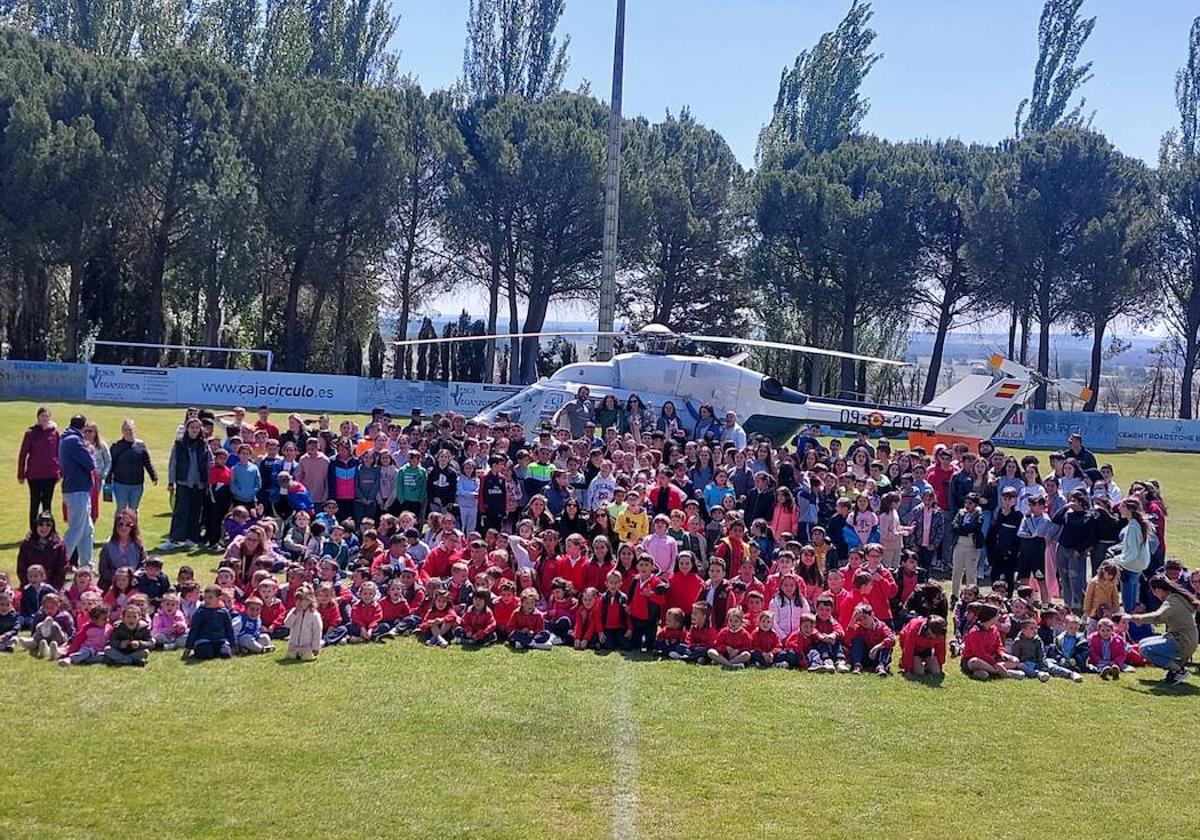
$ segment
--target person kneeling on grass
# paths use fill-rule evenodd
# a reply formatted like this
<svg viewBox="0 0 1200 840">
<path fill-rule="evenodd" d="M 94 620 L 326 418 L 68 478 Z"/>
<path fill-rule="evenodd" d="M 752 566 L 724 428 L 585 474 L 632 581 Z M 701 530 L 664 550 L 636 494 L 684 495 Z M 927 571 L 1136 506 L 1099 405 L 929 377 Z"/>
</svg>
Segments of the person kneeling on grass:
<svg viewBox="0 0 1200 840">
<path fill-rule="evenodd" d="M 111 666 L 128 666 L 145 667 L 153 644 L 149 626 L 142 618 L 140 609 L 134 605 L 128 605 L 123 609 L 121 622 L 114 627 L 110 635 L 109 644 L 103 655 L 104 663 Z"/>
<path fill-rule="evenodd" d="M 943 674 L 947 651 L 946 647 L 947 625 L 946 620 L 940 616 L 917 616 L 908 621 L 900 631 L 899 638 L 901 649 L 901 672 L 914 677 L 931 676 L 939 676 Z"/>
<path fill-rule="evenodd" d="M 882 677 L 888 676 L 895 639 L 893 632 L 885 623 L 875 617 L 873 607 L 864 601 L 856 606 L 845 638 L 850 649 L 850 659 L 853 673 L 860 674 L 866 669 L 873 668 L 876 674 Z"/>
<path fill-rule="evenodd" d="M 214 583 L 204 588 L 203 602 L 193 617 L 184 646 L 184 656 L 200 660 L 219 658 L 227 659 L 231 657 L 236 643 L 232 619 L 229 611 L 222 604 L 222 588 Z"/>
<path fill-rule="evenodd" d="M 296 591 L 294 597 L 295 605 L 285 618 L 284 624 L 289 630 L 288 637 L 287 658 L 311 661 L 320 653 L 324 631 L 323 621 L 317 609 L 315 596 L 310 586 L 302 584 Z"/>
<path fill-rule="evenodd" d="M 996 626 L 1000 610 L 994 605 L 983 602 L 975 602 L 968 607 L 976 622 L 967 633 L 963 644 L 961 666 L 964 673 L 976 679 L 985 680 L 992 678 L 1025 678 L 1025 672 L 1018 667 L 1020 663 L 1016 658 L 1005 652 L 1001 634 Z"/>
<path fill-rule="evenodd" d="M 1136 624 L 1164 624 L 1166 629 L 1163 635 L 1146 638 L 1139 645 L 1140 651 L 1147 661 L 1166 670 L 1165 683 L 1171 685 L 1182 683 L 1186 678 L 1184 667 L 1195 651 L 1200 640 L 1195 614 L 1200 607 L 1200 599 L 1164 575 L 1154 575 L 1149 582 L 1150 591 L 1163 602 L 1157 610 L 1147 613 L 1129 615 L 1128 620 Z"/>
<path fill-rule="evenodd" d="M 1047 659 L 1045 646 L 1038 634 L 1038 622 L 1032 618 L 1026 618 L 1020 621 L 1019 635 L 1012 642 L 1011 654 L 1019 661 L 1019 667 L 1028 677 L 1034 677 L 1045 683 L 1053 676 L 1069 679 L 1077 683 L 1082 682 L 1082 676 L 1078 673 Z"/>
<path fill-rule="evenodd" d="M 726 616 L 727 624 L 717 635 L 714 646 L 708 650 L 707 655 L 710 660 L 730 670 L 742 670 L 750 659 L 753 646 L 752 636 L 744 626 L 744 616 L 741 608 L 729 609 Z"/>
</svg>

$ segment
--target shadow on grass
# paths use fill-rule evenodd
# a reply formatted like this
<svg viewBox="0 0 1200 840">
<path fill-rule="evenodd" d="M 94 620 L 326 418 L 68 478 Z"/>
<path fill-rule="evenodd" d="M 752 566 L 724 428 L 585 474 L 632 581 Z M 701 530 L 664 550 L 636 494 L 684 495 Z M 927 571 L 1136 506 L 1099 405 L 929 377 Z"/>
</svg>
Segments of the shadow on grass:
<svg viewBox="0 0 1200 840">
<path fill-rule="evenodd" d="M 1159 680 L 1143 679 L 1137 679 L 1138 686 L 1127 684 L 1128 690 L 1158 696 L 1193 696 L 1200 695 L 1200 686 L 1189 683 L 1185 683 L 1170 685 Z"/>
<path fill-rule="evenodd" d="M 902 679 L 907 683 L 933 689 L 940 689 L 944 687 L 945 673 L 937 675 L 914 676 L 909 674 L 902 674 Z"/>
</svg>

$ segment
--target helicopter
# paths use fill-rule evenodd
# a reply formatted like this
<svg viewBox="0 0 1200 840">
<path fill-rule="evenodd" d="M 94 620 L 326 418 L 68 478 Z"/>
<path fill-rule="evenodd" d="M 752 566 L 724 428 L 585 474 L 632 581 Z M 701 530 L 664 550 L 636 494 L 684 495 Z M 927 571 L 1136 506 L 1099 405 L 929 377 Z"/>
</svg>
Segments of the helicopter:
<svg viewBox="0 0 1200 840">
<path fill-rule="evenodd" d="M 968 374 L 924 406 L 896 406 L 812 396 L 784 385 L 778 379 L 743 367 L 746 351 L 724 359 L 671 352 L 678 345 L 686 342 L 777 349 L 892 366 L 909 366 L 907 362 L 816 347 L 745 338 L 678 333 L 663 324 L 651 323 L 635 331 L 597 331 L 518 333 L 409 340 L 395 344 L 406 346 L 468 341 L 539 337 L 593 337 L 605 335 L 635 340 L 643 350 L 617 354 L 609 361 L 571 363 L 519 391 L 484 408 L 474 419 L 491 425 L 503 419 L 529 427 L 550 422 L 585 386 L 594 405 L 611 393 L 623 405 L 632 393 L 657 410 L 670 401 L 688 431 L 699 421 L 701 406 L 713 407 L 718 420 L 732 409 L 747 435 L 762 435 L 776 441 L 786 440 L 801 425 L 885 433 L 921 433 L 979 440 L 990 438 L 1041 384 L 1053 385 L 1080 400 L 1088 399 L 1088 389 L 1068 380 L 1051 380 L 998 354 L 991 356 L 986 367 Z"/>
</svg>

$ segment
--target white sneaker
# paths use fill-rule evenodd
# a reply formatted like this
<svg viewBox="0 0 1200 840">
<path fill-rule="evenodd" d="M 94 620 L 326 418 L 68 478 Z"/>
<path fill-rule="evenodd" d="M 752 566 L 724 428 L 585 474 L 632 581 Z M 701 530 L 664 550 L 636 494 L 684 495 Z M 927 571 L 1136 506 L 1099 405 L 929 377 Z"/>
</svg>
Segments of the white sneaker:
<svg viewBox="0 0 1200 840">
<path fill-rule="evenodd" d="M 789 663 L 785 660 L 775 661 L 771 666 L 775 668 L 786 669 L 789 667 Z"/>
<path fill-rule="evenodd" d="M 169 539 L 165 539 L 157 548 L 158 551 L 172 551 L 180 547 L 183 544 L 176 543 Z"/>
<path fill-rule="evenodd" d="M 843 659 L 836 664 L 836 669 L 837 673 L 848 673 L 851 669 Z"/>
<path fill-rule="evenodd" d="M 1083 683 L 1083 677 L 1080 673 L 1072 672 L 1070 679 L 1075 683 Z"/>
<path fill-rule="evenodd" d="M 668 658 L 675 660 L 680 660 L 684 658 L 684 655 L 678 651 L 673 650 L 668 653 Z"/>
<path fill-rule="evenodd" d="M 1050 680 L 1051 676 L 1048 672 L 1044 671 L 1037 671 L 1037 678 L 1040 682 L 1045 683 Z"/>
<path fill-rule="evenodd" d="M 827 661 L 822 667 L 822 671 L 825 673 L 835 673 L 835 665 L 831 662 Z"/>
<path fill-rule="evenodd" d="M 552 650 L 552 643 L 548 642 L 531 642 L 530 647 L 536 650 L 547 651 Z"/>
<path fill-rule="evenodd" d="M 745 670 L 745 663 L 733 663 L 729 666 L 731 670 Z"/>
<path fill-rule="evenodd" d="M 810 672 L 819 672 L 824 670 L 824 665 L 820 663 L 813 663 L 809 665 L 807 670 Z"/>
<path fill-rule="evenodd" d="M 198 544 L 194 541 L 188 540 L 183 543 L 183 548 L 190 550 L 197 548 Z"/>
<path fill-rule="evenodd" d="M 37 658 L 50 659 L 50 650 L 48 641 L 42 638 L 37 645 Z"/>
</svg>

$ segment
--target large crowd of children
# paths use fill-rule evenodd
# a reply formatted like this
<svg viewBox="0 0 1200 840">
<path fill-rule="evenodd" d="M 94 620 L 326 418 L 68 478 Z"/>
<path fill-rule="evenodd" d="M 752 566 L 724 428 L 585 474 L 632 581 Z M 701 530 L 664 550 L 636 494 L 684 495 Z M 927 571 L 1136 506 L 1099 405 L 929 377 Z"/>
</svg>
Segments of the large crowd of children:
<svg viewBox="0 0 1200 840">
<path fill-rule="evenodd" d="M 78 414 L 62 434 L 44 408 L 22 444 L 17 476 L 30 487 L 30 533 L 17 550 L 16 581 L 0 571 L 0 650 L 21 649 L 64 666 L 93 664 L 144 666 L 156 649 L 201 659 L 262 654 L 286 644 L 286 656 L 310 661 L 332 645 L 377 643 L 408 634 L 433 647 L 507 644 L 517 650 L 639 651 L 679 662 L 887 676 L 894 666 L 914 677 L 941 675 L 953 656 L 973 679 L 1114 679 L 1145 663 L 1163 667 L 1169 683 L 1181 682 L 1196 646 L 1200 577 L 1166 555 L 1167 506 L 1155 480 L 1134 480 L 1127 487 L 1073 435 L 1063 452 L 1017 459 L 990 443 L 901 450 L 885 439 L 823 440 L 812 426 L 781 447 L 744 429 L 730 410 L 722 424 L 709 406 L 689 428 L 669 403 L 656 413 L 636 399 L 593 402 L 585 389 L 547 422 L 531 431 L 504 418 L 490 426 L 455 414 L 393 418 L 379 407 L 363 425 L 290 415 L 282 433 L 265 405 L 251 422 L 242 408 L 223 415 L 189 408 L 177 432 L 167 474 L 173 497 L 171 536 L 158 553 L 203 543 L 221 554 L 214 567 L 198 552 L 169 580 L 160 557 L 143 547 L 137 518 L 143 480 L 157 480 L 148 449 L 127 420 L 120 441 L 106 448 L 96 427 Z M 112 532 L 93 566 L 90 527 L 107 499 L 114 499 Z M 64 483 L 74 539 L 59 538 L 51 501 L 56 481 Z"/>
</svg>

